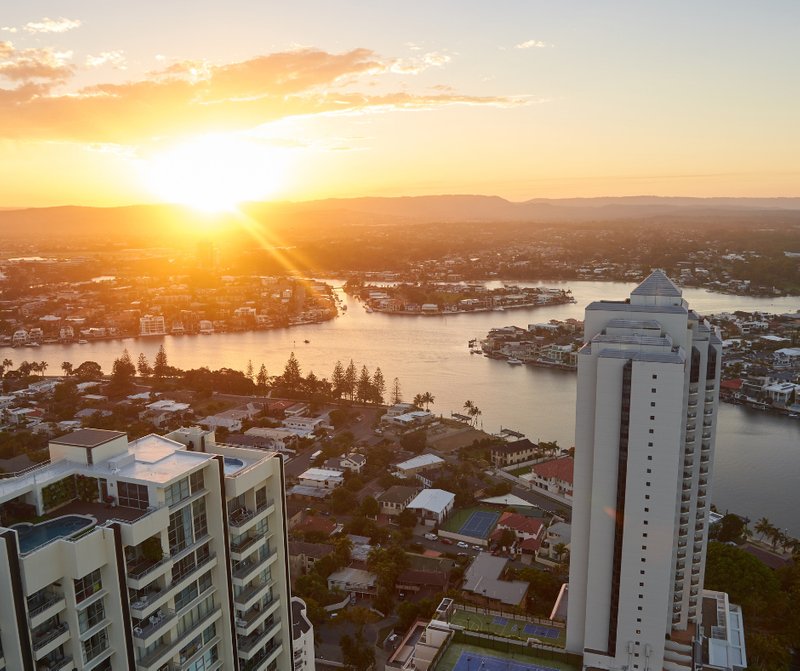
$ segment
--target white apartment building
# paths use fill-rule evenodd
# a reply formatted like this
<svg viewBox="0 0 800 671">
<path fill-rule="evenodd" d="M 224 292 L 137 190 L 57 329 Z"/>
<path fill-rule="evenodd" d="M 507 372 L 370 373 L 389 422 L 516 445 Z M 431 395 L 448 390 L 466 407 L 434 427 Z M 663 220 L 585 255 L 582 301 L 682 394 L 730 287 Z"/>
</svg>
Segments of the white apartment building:
<svg viewBox="0 0 800 671">
<path fill-rule="evenodd" d="M 633 291 L 629 301 L 597 301 L 586 307 L 584 343 L 578 354 L 577 416 L 567 633 L 567 649 L 584 656 L 584 668 L 636 671 L 687 671 L 692 668 L 691 643 L 701 638 L 702 595 L 722 349 L 719 334 L 687 306 L 681 291 L 658 269 Z"/>
<path fill-rule="evenodd" d="M 298 597 L 291 597 L 291 603 L 293 642 L 293 671 L 315 671 L 314 628 L 307 615 L 307 607 L 304 601 Z"/>
<path fill-rule="evenodd" d="M 145 315 L 140 318 L 140 336 L 146 336 L 165 335 L 166 331 L 165 318 L 160 315 L 155 316 L 151 315 Z"/>
<path fill-rule="evenodd" d="M 50 442 L 50 461 L 21 474 L 0 480 L 0 595 L 5 607 L 0 610 L 0 639 L 3 653 L 0 669 L 191 671 L 226 669 L 254 671 L 285 669 L 292 667 L 292 640 L 282 461 L 276 453 L 217 445 L 213 433 L 195 427 L 176 431 L 166 436 L 150 435 L 129 443 L 124 433 L 84 428 Z M 33 525 L 19 520 L 45 518 Z"/>
</svg>

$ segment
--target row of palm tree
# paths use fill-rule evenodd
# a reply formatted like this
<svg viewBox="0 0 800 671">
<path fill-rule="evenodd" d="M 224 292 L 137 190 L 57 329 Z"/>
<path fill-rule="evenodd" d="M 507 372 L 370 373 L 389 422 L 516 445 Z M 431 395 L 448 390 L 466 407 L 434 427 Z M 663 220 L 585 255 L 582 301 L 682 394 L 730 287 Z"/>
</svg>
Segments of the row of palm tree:
<svg viewBox="0 0 800 671">
<path fill-rule="evenodd" d="M 23 361 L 13 373 L 20 377 L 27 377 L 36 372 L 42 376 L 48 367 L 47 361 L 34 362 Z M 5 357 L 0 364 L 0 379 L 7 373 L 12 376 L 13 361 Z"/>
<path fill-rule="evenodd" d="M 760 540 L 768 539 L 774 550 L 780 546 L 782 550 L 791 550 L 795 553 L 800 553 L 800 540 L 794 538 L 788 535 L 786 531 L 774 526 L 766 517 L 762 517 L 754 526 L 754 530 L 759 536 Z"/>
<path fill-rule="evenodd" d="M 482 411 L 470 400 L 464 402 L 463 408 L 467 414 L 471 419 L 471 425 L 476 427 L 478 418 L 482 415 Z"/>
<path fill-rule="evenodd" d="M 427 412 L 429 405 L 435 403 L 435 396 L 427 391 L 422 394 L 418 394 L 414 396 L 412 402 L 414 406 L 420 408 L 424 405 Z"/>
</svg>

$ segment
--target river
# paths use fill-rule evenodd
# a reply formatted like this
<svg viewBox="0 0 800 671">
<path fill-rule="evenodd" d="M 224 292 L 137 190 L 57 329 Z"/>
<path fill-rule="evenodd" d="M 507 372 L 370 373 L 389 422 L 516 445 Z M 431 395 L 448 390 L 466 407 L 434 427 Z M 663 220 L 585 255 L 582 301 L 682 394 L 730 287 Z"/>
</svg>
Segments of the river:
<svg viewBox="0 0 800 671">
<path fill-rule="evenodd" d="M 2 350 L 17 363 L 24 358 L 48 361 L 48 374 L 58 374 L 63 360 L 77 365 L 86 360 L 95 360 L 107 371 L 126 346 L 134 359 L 143 351 L 151 362 L 163 342 L 170 364 L 183 368 L 206 366 L 244 369 L 250 359 L 257 370 L 263 361 L 271 375 L 280 374 L 291 351 L 295 351 L 304 373 L 313 370 L 319 376 L 329 377 L 337 359 L 346 364 L 352 358 L 358 368 L 380 366 L 390 388 L 392 379 L 398 376 L 405 399 L 429 390 L 436 398 L 431 410 L 445 414 L 461 410 L 465 400 L 472 400 L 481 410 L 484 430 L 495 432 L 504 426 L 526 434 L 531 440 L 557 440 L 562 447 L 574 444 L 575 375 L 569 372 L 509 364 L 469 353 L 467 343 L 471 338 L 482 338 L 490 328 L 570 318 L 582 319 L 585 305 L 593 300 L 626 298 L 635 285 L 622 282 L 517 283 L 527 286 L 559 286 L 571 289 L 578 303 L 548 307 L 443 316 L 393 316 L 377 313 L 367 314 L 357 301 L 344 297 L 348 310 L 336 319 L 320 324 L 256 332 L 90 342 L 82 345 L 45 345 L 38 349 Z M 800 489 L 796 484 L 800 466 L 800 421 L 778 417 L 723 403 L 720 409 L 712 500 L 721 511 L 730 510 L 749 516 L 753 521 L 765 515 L 776 525 L 800 537 Z M 698 289 L 685 289 L 684 296 L 699 314 L 737 310 L 792 313 L 800 307 L 798 298 L 763 299 L 711 293 Z"/>
</svg>

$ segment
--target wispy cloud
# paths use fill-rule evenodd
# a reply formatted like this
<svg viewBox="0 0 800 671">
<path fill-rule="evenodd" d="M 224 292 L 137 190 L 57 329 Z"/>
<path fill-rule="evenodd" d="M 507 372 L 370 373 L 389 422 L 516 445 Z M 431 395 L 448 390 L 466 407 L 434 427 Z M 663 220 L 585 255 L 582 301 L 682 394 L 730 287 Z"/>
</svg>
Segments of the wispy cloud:
<svg viewBox="0 0 800 671">
<path fill-rule="evenodd" d="M 363 48 L 337 54 L 314 49 L 293 50 L 266 55 L 239 62 L 217 65 L 195 61 L 178 61 L 137 81 L 114 84 L 100 84 L 56 95 L 55 87 L 74 73 L 66 54 L 45 50 L 14 50 L 11 44 L 0 42 L 0 75 L 17 84 L 15 89 L 0 89 L 0 137 L 21 137 L 89 142 L 99 146 L 134 143 L 158 136 L 180 135 L 250 129 L 285 118 L 325 114 L 359 114 L 397 110 L 430 109 L 454 105 L 480 105 L 506 107 L 532 103 L 531 98 L 465 95 L 454 90 L 439 89 L 431 94 L 399 92 L 377 94 L 357 92 L 359 86 L 368 87 L 379 76 L 392 73 L 397 62 Z M 419 57 L 417 68 L 440 67 L 450 61 L 450 55 L 433 52 Z"/>
<path fill-rule="evenodd" d="M 42 33 L 64 33 L 77 28 L 81 26 L 81 21 L 76 19 L 70 19 L 62 17 L 55 19 L 51 19 L 45 16 L 42 20 L 28 23 L 23 26 L 23 30 L 31 34 Z"/>
<path fill-rule="evenodd" d="M 515 45 L 515 49 L 521 49 L 542 48 L 546 48 L 552 45 L 548 43 L 540 40 L 531 39 Z"/>
<path fill-rule="evenodd" d="M 126 69 L 126 59 L 123 51 L 119 50 L 107 51 L 92 55 L 88 55 L 85 60 L 86 67 L 96 68 L 109 65 L 117 69 Z"/>
<path fill-rule="evenodd" d="M 441 68 L 453 61 L 451 55 L 443 52 L 435 51 L 426 53 L 422 55 L 397 59 L 391 63 L 389 68 L 391 72 L 402 74 L 418 74 L 432 67 L 436 67 Z"/>
</svg>

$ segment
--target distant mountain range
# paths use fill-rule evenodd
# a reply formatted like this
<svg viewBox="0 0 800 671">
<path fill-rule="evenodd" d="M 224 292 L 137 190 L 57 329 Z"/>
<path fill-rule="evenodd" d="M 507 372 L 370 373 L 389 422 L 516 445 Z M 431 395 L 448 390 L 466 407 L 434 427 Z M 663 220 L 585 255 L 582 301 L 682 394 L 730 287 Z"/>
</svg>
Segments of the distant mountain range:
<svg viewBox="0 0 800 671">
<path fill-rule="evenodd" d="M 466 195 L 443 195 L 408 197 L 371 197 L 295 202 L 248 203 L 241 208 L 255 222 L 277 228 L 313 228 L 324 225 L 380 225 L 471 222 L 518 223 L 576 223 L 697 218 L 705 220 L 739 220 L 754 216 L 796 224 L 800 213 L 800 198 L 700 198 L 644 196 L 554 199 L 533 199 L 523 202 L 512 202 L 496 196 Z M 0 238 L 95 236 L 106 238 L 178 234 L 188 226 L 200 228 L 209 221 L 234 224 L 237 219 L 232 215 L 205 215 L 184 207 L 172 205 L 138 205 L 112 208 L 99 208 L 74 206 L 0 210 Z"/>
</svg>

